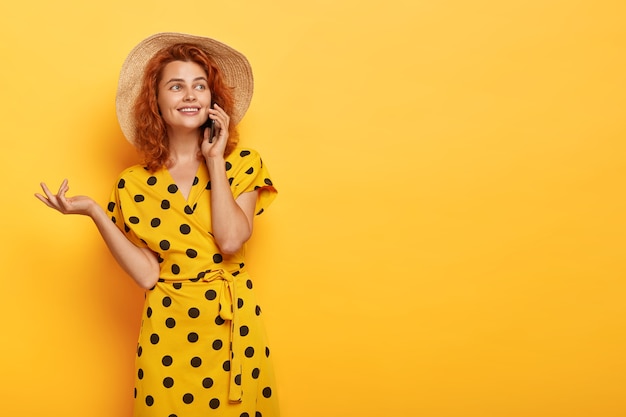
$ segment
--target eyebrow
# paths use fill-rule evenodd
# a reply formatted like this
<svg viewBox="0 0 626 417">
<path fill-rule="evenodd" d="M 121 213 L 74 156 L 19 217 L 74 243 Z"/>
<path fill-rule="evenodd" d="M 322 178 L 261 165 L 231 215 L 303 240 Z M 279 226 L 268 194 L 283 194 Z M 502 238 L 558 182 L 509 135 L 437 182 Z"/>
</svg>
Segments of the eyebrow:
<svg viewBox="0 0 626 417">
<path fill-rule="evenodd" d="M 185 82 L 185 80 L 181 78 L 173 78 L 164 83 L 167 84 L 174 82 Z M 208 81 L 206 77 L 200 76 L 202 77 L 197 77 L 191 81 L 195 82 L 201 80 L 203 80 L 207 82 L 208 84 Z"/>
</svg>

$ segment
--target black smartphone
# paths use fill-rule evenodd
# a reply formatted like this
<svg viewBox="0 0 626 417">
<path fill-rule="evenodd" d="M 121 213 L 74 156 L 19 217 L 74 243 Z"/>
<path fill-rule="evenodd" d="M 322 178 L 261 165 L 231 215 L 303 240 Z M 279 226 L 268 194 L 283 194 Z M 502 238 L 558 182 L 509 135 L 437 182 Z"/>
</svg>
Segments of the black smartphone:
<svg viewBox="0 0 626 417">
<path fill-rule="evenodd" d="M 215 130 L 215 121 L 209 117 L 205 123 L 200 127 L 202 134 L 204 134 L 205 129 L 209 127 L 209 143 L 212 143 L 213 141 Z"/>
</svg>

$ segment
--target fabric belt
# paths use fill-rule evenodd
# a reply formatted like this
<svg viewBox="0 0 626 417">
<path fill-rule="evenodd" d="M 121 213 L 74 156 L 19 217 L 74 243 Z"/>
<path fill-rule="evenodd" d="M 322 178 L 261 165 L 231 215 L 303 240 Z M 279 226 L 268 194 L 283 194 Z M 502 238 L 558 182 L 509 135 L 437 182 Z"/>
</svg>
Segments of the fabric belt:
<svg viewBox="0 0 626 417">
<path fill-rule="evenodd" d="M 242 350 L 239 330 L 239 322 L 235 303 L 237 302 L 236 291 L 235 276 L 226 270 L 220 269 L 207 271 L 200 280 L 204 282 L 211 282 L 219 280 L 223 281 L 223 287 L 219 297 L 219 306 L 220 304 L 219 316 L 226 321 L 230 321 L 230 342 L 229 346 L 230 360 L 230 370 L 229 401 L 234 402 L 241 402 L 243 393 L 241 385 L 242 371 Z"/>
</svg>

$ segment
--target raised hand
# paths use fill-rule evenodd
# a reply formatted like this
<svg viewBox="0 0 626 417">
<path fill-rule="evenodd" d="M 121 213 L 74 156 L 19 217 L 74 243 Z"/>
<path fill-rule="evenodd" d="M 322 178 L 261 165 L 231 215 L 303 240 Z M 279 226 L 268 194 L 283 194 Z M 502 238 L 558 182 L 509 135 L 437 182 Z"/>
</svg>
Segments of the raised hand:
<svg viewBox="0 0 626 417">
<path fill-rule="evenodd" d="M 213 119 L 215 124 L 217 134 L 210 143 L 209 135 L 210 129 L 206 128 L 203 134 L 203 140 L 201 144 L 201 150 L 205 159 L 218 157 L 223 158 L 229 135 L 229 126 L 230 118 L 223 109 L 216 104 L 214 104 L 214 108 L 209 111 L 210 115 L 209 117 Z"/>
<path fill-rule="evenodd" d="M 60 186 L 57 194 L 53 194 L 49 189 L 45 183 L 41 183 L 41 187 L 45 195 L 37 193 L 35 195 L 37 198 L 49 207 L 58 211 L 64 214 L 72 214 L 91 215 L 93 210 L 97 205 L 94 200 L 87 196 L 82 196 L 66 197 L 66 194 L 69 189 L 68 181 L 66 178 Z"/>
</svg>

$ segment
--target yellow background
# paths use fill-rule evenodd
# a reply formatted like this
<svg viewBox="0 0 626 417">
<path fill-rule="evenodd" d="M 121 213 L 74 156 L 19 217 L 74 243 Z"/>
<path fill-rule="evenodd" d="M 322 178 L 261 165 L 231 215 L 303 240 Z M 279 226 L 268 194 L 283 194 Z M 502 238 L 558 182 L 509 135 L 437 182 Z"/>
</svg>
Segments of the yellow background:
<svg viewBox="0 0 626 417">
<path fill-rule="evenodd" d="M 0 414 L 10 416 L 130 416 L 134 353 L 143 293 L 117 268 L 88 218 L 66 217 L 47 209 L 33 197 L 41 180 L 57 187 L 63 178 L 70 178 L 71 193 L 88 194 L 104 204 L 118 172 L 137 160 L 133 149 L 124 139 L 115 120 L 114 99 L 119 68 L 132 46 L 157 31 L 178 31 L 214 36 L 248 55 L 256 76 L 255 98 L 241 126 L 242 144 L 260 150 L 281 192 L 273 207 L 257 220 L 249 258 L 272 344 L 284 417 L 402 416 L 447 417 L 614 417 L 626 415 L 625 162 L 626 3 L 621 0 L 442 0 L 364 0 L 181 2 L 158 0 L 4 2 L 0 9 L 0 139 L 0 165 L 2 172 L 0 344 Z"/>
</svg>

